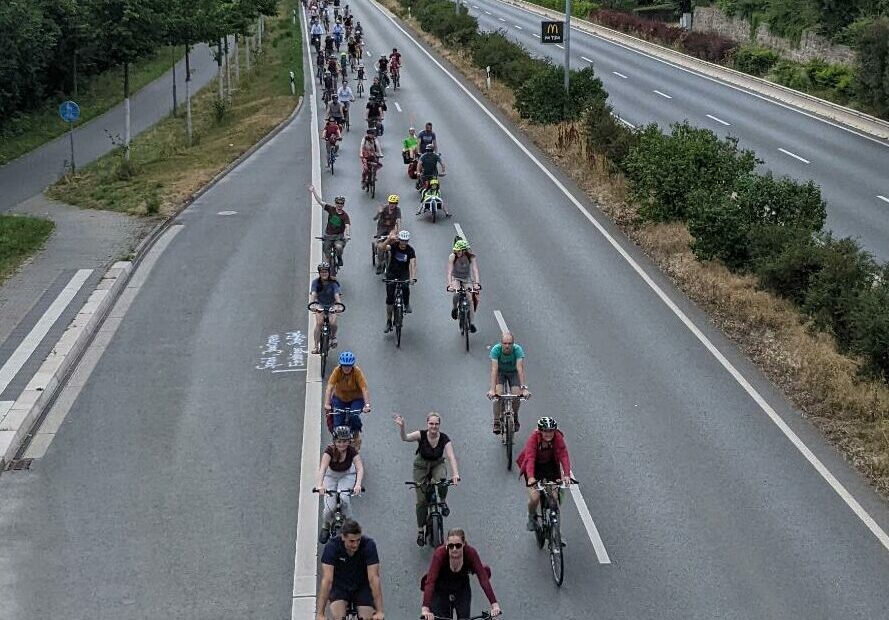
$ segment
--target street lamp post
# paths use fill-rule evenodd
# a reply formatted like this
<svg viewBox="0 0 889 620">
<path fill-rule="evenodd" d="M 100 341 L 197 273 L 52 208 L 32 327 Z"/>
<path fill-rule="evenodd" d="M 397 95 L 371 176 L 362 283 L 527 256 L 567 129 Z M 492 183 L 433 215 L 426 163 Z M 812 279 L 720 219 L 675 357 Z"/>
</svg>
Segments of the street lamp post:
<svg viewBox="0 0 889 620">
<path fill-rule="evenodd" d="M 564 62 L 564 87 L 567 94 L 569 91 L 570 56 L 570 29 L 571 7 L 571 0 L 565 0 L 565 17 L 564 40 L 564 47 L 565 51 Z"/>
</svg>

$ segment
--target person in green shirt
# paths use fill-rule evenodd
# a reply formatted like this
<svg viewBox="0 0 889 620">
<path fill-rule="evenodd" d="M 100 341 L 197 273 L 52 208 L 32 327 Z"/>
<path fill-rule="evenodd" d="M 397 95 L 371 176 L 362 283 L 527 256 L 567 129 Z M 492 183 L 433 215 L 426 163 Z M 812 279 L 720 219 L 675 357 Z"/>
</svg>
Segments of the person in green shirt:
<svg viewBox="0 0 889 620">
<path fill-rule="evenodd" d="M 487 394 L 489 399 L 494 399 L 496 395 L 504 394 L 505 384 L 508 383 L 512 394 L 530 398 L 530 393 L 525 382 L 524 359 L 525 355 L 521 346 L 515 343 L 513 334 L 509 332 L 502 332 L 500 343 L 491 346 L 490 353 L 491 365 L 490 388 Z M 500 422 L 500 401 L 495 399 L 493 403 L 493 432 L 498 435 L 501 431 Z M 518 431 L 520 427 L 518 416 L 520 401 L 514 402 L 515 430 Z"/>
<path fill-rule="evenodd" d="M 411 168 L 415 166 L 418 155 L 418 148 L 419 142 L 416 136 L 416 131 L 414 127 L 410 127 L 407 136 L 403 141 L 403 160 L 409 167 L 409 173 Z"/>
</svg>

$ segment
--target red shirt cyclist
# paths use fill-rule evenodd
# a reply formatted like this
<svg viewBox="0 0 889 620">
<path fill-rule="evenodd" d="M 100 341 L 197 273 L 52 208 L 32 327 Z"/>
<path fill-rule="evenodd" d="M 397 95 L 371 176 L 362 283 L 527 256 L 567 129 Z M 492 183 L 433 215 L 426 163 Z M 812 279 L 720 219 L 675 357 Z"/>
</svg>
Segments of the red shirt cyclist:
<svg viewBox="0 0 889 620">
<path fill-rule="evenodd" d="M 528 495 L 528 516 L 527 529 L 535 532 L 536 526 L 537 510 L 540 500 L 539 492 L 535 485 L 538 480 L 571 484 L 571 471 L 567 446 L 562 432 L 558 430 L 558 425 L 555 419 L 550 417 L 541 417 L 537 423 L 537 430 L 531 433 L 516 461 L 521 474 L 526 480 Z"/>
</svg>

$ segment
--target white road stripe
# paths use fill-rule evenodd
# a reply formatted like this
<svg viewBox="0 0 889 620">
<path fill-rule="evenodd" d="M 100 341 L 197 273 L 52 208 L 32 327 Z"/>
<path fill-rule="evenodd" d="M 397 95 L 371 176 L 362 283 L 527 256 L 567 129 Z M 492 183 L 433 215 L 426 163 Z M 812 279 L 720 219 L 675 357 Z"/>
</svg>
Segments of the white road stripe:
<svg viewBox="0 0 889 620">
<path fill-rule="evenodd" d="M 488 15 L 492 15 L 492 13 L 486 10 L 483 12 Z"/>
<path fill-rule="evenodd" d="M 613 74 L 623 79 L 628 79 L 628 76 L 616 71 L 612 71 Z"/>
<path fill-rule="evenodd" d="M 888 197 L 882 195 L 878 195 L 877 197 L 878 199 L 883 201 L 889 203 L 889 198 L 886 198 Z"/>
<path fill-rule="evenodd" d="M 777 149 L 783 153 L 806 164 L 810 164 L 810 161 L 796 154 L 782 148 Z"/>
<path fill-rule="evenodd" d="M 721 124 L 726 126 L 730 126 L 731 124 L 719 118 L 709 114 L 705 115 L 711 119 Z"/>
<path fill-rule="evenodd" d="M 560 44 L 556 44 L 556 48 L 557 47 L 561 49 L 564 49 L 564 46 Z"/>
<path fill-rule="evenodd" d="M 472 8 L 477 9 L 478 9 L 480 8 L 476 5 L 472 5 Z"/>
<path fill-rule="evenodd" d="M 455 221 L 454 225 L 457 235 L 458 235 L 465 240 L 467 239 L 467 238 L 460 224 L 456 222 Z"/>
<path fill-rule="evenodd" d="M 653 92 L 658 95 L 663 97 L 667 99 L 671 99 L 673 98 L 669 95 L 665 93 L 658 90 L 654 90 Z"/>
<path fill-rule="evenodd" d="M 522 27 L 518 25 L 514 25 L 514 28 L 521 30 L 523 29 Z"/>
<path fill-rule="evenodd" d="M 507 21 L 503 18 L 498 18 L 499 21 L 503 22 Z"/>
<path fill-rule="evenodd" d="M 484 113 L 538 168 L 566 197 L 651 289 L 733 378 L 812 466 L 878 540 L 885 549 L 889 552 L 889 536 L 861 505 L 812 452 L 743 375 L 677 305 L 617 240 L 537 157 L 475 96 L 377 3 L 371 0 L 372 4 L 425 55 L 472 101 L 481 109 Z"/>
<path fill-rule="evenodd" d="M 495 310 L 494 313 L 495 318 L 499 326 L 502 333 L 509 331 L 502 314 L 499 310 Z"/>
<path fill-rule="evenodd" d="M 587 62 L 592 63 L 595 62 L 591 59 L 584 56 L 581 56 L 582 60 L 586 61 Z"/>
<path fill-rule="evenodd" d="M 15 377 L 80 290 L 92 272 L 92 269 L 80 269 L 72 277 L 63 289 L 0 369 L 0 393 L 4 392 Z"/>
<path fill-rule="evenodd" d="M 394 102 L 394 104 L 398 112 L 402 112 L 402 109 L 398 102 Z"/>
</svg>

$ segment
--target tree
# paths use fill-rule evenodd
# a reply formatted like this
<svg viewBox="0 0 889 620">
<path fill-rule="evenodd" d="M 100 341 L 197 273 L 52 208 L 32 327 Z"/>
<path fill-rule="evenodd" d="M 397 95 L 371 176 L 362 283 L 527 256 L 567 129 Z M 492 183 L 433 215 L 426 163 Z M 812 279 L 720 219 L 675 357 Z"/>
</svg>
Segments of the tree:
<svg viewBox="0 0 889 620">
<path fill-rule="evenodd" d="M 6 118 L 18 111 L 39 104 L 46 93 L 44 75 L 50 63 L 50 54 L 59 36 L 58 28 L 46 19 L 38 4 L 29 0 L 4 0 L 0 5 L 0 47 L 3 51 L 3 58 L 0 62 L 0 116 Z"/>
<path fill-rule="evenodd" d="M 884 18 L 876 21 L 863 31 L 859 44 L 859 63 L 857 74 L 859 96 L 863 102 L 873 108 L 876 113 L 881 116 L 889 115 L 889 18 Z"/>
</svg>

